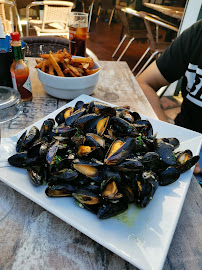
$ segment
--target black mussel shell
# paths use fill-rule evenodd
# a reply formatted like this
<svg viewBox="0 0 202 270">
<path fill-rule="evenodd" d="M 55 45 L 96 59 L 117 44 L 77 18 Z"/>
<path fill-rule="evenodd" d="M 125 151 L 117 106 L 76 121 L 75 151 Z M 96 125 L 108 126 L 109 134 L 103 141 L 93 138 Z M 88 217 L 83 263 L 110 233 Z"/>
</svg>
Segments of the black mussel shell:
<svg viewBox="0 0 202 270">
<path fill-rule="evenodd" d="M 195 165 L 198 161 L 200 157 L 201 156 L 195 156 L 188 159 L 188 160 L 181 164 L 176 166 L 176 167 L 180 172 L 181 173 L 185 172 Z"/>
<path fill-rule="evenodd" d="M 82 101 L 77 101 L 77 102 L 74 107 L 74 111 L 79 110 L 83 108 L 84 102 Z"/>
<path fill-rule="evenodd" d="M 59 125 L 65 122 L 65 119 L 69 117 L 73 112 L 74 109 L 71 107 L 67 107 L 69 108 L 66 108 L 60 112 L 56 115 L 55 120 L 58 124 Z"/>
<path fill-rule="evenodd" d="M 54 119 L 48 118 L 50 119 L 45 120 L 42 125 L 40 131 L 40 138 L 42 138 L 48 136 L 52 129 L 55 124 L 55 123 Z"/>
<path fill-rule="evenodd" d="M 158 181 L 158 177 L 154 172 L 150 171 L 146 171 L 142 173 L 142 178 L 137 181 L 137 192 L 135 198 L 135 204 L 138 206 L 143 208 L 147 206 L 149 202 L 153 199 L 154 194 L 156 191 L 159 185 Z"/>
<path fill-rule="evenodd" d="M 47 183 L 49 177 L 49 173 L 48 169 L 43 166 L 41 166 L 37 165 L 39 166 L 32 166 L 28 168 L 27 167 L 28 175 L 29 173 L 31 183 L 35 186 L 39 186 Z"/>
<path fill-rule="evenodd" d="M 97 216 L 100 219 L 104 219 L 112 217 L 117 215 L 127 210 L 128 208 L 128 204 L 124 202 L 120 201 L 121 202 L 113 203 L 105 203 L 100 206 L 98 211 Z"/>
<path fill-rule="evenodd" d="M 56 172 L 52 172 L 50 175 L 50 176 L 53 181 L 59 181 L 70 182 L 74 180 L 74 179 L 78 177 L 78 172 L 74 171 L 70 169 L 65 168 L 65 169 L 60 170 Z"/>
<path fill-rule="evenodd" d="M 33 126 L 29 131 L 23 143 L 23 145 L 24 149 L 28 149 L 39 139 L 39 135 L 40 135 L 39 131 L 37 127 Z"/>
<path fill-rule="evenodd" d="M 70 138 L 76 133 L 77 129 L 75 128 L 73 128 L 69 126 L 58 126 L 54 128 L 53 127 L 52 134 L 54 136 L 64 136 Z"/>
<path fill-rule="evenodd" d="M 163 140 L 159 139 L 157 139 L 156 142 L 156 154 L 157 152 L 159 156 L 162 161 L 169 166 L 175 166 L 176 162 L 176 160 L 174 152 L 173 153 L 174 147 L 170 144 L 168 143 Z"/>
<path fill-rule="evenodd" d="M 118 164 L 122 162 L 127 158 L 128 158 L 130 154 L 133 149 L 134 143 L 134 138 L 127 137 L 124 139 L 119 139 L 115 140 L 109 149 L 105 157 L 105 158 L 104 162 L 108 165 L 114 165 Z"/>
<path fill-rule="evenodd" d="M 49 165 L 53 165 L 55 161 L 55 156 L 58 150 L 59 146 L 59 141 L 56 141 L 49 149 L 46 155 L 46 160 Z"/>
<path fill-rule="evenodd" d="M 37 165 L 40 163 L 40 159 L 37 155 L 37 157 L 33 157 L 33 158 L 28 157 L 27 152 L 23 152 L 15 154 L 14 155 L 8 158 L 8 162 L 13 166 L 21 168 L 24 168 L 32 166 Z"/>
<path fill-rule="evenodd" d="M 148 152 L 141 157 L 141 162 L 143 163 L 145 170 L 153 170 L 155 172 L 163 169 L 161 168 L 164 168 L 164 165 L 160 159 L 159 155 L 155 152 Z"/>
<path fill-rule="evenodd" d="M 115 116 L 114 116 L 110 118 L 110 125 L 113 130 L 114 131 L 116 136 L 135 136 L 135 137 L 139 135 L 139 133 L 134 125 L 123 119 L 119 117 Z"/>
<path fill-rule="evenodd" d="M 180 174 L 179 170 L 174 167 L 171 166 L 169 167 L 164 171 L 159 174 L 158 173 L 159 179 L 159 185 L 161 186 L 165 186 L 175 182 L 180 176 Z"/>
<path fill-rule="evenodd" d="M 143 171 L 144 167 L 143 163 L 137 158 L 134 157 L 133 159 L 126 159 L 121 163 L 119 165 L 115 166 L 116 170 L 120 171 L 124 171 L 126 172 L 131 171 L 135 171 L 135 172 L 139 171 Z"/>
<path fill-rule="evenodd" d="M 36 142 L 32 147 L 31 146 L 27 152 L 28 157 L 33 158 L 39 156 L 37 157 L 41 157 L 41 160 L 43 160 L 47 153 L 49 148 L 49 144 L 48 143 L 43 141 L 38 141 L 40 142 Z"/>
<path fill-rule="evenodd" d="M 138 131 L 140 133 L 145 136 L 149 137 L 153 135 L 153 128 L 151 124 L 148 120 L 136 120 L 134 124 L 134 125 Z"/>
<path fill-rule="evenodd" d="M 16 151 L 19 152 L 23 152 L 25 149 L 23 144 L 25 140 L 27 131 L 25 131 L 20 137 L 17 142 L 16 145 Z"/>
<path fill-rule="evenodd" d="M 45 191 L 45 194 L 50 197 L 71 197 L 74 192 L 76 191 L 76 188 L 73 186 L 69 184 L 65 183 L 56 182 L 54 183 L 49 184 Z"/>
<path fill-rule="evenodd" d="M 101 198 L 92 192 L 88 190 L 81 189 L 79 190 L 78 190 L 74 193 L 72 195 L 77 201 L 83 204 L 92 205 L 99 204 L 101 199 L 99 199 Z"/>
<path fill-rule="evenodd" d="M 101 168 L 103 164 L 103 163 L 96 161 L 87 161 L 79 159 L 74 159 L 72 163 L 73 168 L 82 174 L 92 179 L 97 182 L 101 182 L 103 177 L 102 168 Z"/>
<path fill-rule="evenodd" d="M 86 110 L 85 108 L 80 108 L 82 109 L 77 110 L 65 119 L 65 122 L 67 126 L 70 126 L 74 124 L 74 122 L 84 114 L 85 114 Z"/>
<path fill-rule="evenodd" d="M 100 147 L 105 148 L 105 139 L 102 137 L 96 134 L 92 133 L 87 133 L 85 137 L 85 139 L 84 144 L 86 145 Z"/>
<path fill-rule="evenodd" d="M 88 109 L 88 113 L 93 113 L 105 115 L 114 116 L 116 115 L 116 111 L 115 108 L 112 107 L 103 103 L 98 102 L 96 101 L 92 101 L 89 105 Z"/>
</svg>

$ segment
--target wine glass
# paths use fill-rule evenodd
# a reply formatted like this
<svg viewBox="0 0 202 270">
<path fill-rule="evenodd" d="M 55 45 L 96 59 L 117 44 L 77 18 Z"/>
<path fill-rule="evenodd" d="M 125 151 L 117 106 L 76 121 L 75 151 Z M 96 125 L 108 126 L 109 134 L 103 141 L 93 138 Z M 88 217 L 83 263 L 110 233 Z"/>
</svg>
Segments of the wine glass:
<svg viewBox="0 0 202 270">
<path fill-rule="evenodd" d="M 9 150 L 10 145 L 5 143 L 1 144 L 1 126 L 2 124 L 11 120 L 18 116 L 22 111 L 22 107 L 21 100 L 19 92 L 9 87 L 0 86 L 0 168 L 4 167 L 6 162 L 7 162 L 7 157 Z M 2 182 L 0 180 L 0 221 L 5 218 L 12 208 L 14 204 L 15 200 L 15 195 L 13 189 Z"/>
</svg>

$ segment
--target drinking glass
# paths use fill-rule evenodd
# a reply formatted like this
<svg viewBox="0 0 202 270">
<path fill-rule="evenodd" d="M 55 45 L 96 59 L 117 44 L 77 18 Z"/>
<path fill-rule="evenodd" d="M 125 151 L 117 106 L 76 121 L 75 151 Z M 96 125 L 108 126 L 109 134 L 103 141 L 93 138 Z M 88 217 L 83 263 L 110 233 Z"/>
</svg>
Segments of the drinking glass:
<svg viewBox="0 0 202 270">
<path fill-rule="evenodd" d="M 69 50 L 70 54 L 76 56 L 81 56 L 85 57 L 86 55 L 86 43 L 87 37 L 88 19 L 88 15 L 87 13 L 79 12 L 70 12 L 69 15 L 68 23 L 69 29 L 69 41 L 70 39 Z"/>
<path fill-rule="evenodd" d="M 0 168 L 4 167 L 5 165 L 7 155 L 5 154 L 7 153 L 10 146 L 9 144 L 7 145 L 1 144 L 1 127 L 2 123 L 9 121 L 17 117 L 22 110 L 22 107 L 21 100 L 19 92 L 9 87 L 6 87 L 0 86 Z M 8 186 L 0 181 L 0 222 L 9 213 L 13 206 L 14 205 L 15 197 L 13 189 Z"/>
</svg>

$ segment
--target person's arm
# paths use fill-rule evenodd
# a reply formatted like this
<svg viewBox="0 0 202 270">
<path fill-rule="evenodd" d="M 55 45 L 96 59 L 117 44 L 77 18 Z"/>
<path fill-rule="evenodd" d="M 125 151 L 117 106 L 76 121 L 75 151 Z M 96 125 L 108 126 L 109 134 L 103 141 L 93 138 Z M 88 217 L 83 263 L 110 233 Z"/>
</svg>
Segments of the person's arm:
<svg viewBox="0 0 202 270">
<path fill-rule="evenodd" d="M 168 122 L 168 120 L 161 106 L 160 100 L 156 92 L 159 89 L 163 86 L 168 85 L 169 83 L 162 75 L 159 70 L 156 64 L 155 60 L 145 71 L 138 76 L 137 81 L 151 105 L 159 119 L 163 121 Z"/>
</svg>

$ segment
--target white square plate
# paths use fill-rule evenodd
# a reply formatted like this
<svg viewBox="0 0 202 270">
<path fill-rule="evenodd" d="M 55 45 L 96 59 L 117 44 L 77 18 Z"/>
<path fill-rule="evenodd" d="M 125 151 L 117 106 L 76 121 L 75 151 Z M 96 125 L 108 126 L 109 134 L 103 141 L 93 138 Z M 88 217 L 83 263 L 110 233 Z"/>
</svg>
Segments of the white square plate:
<svg viewBox="0 0 202 270">
<path fill-rule="evenodd" d="M 7 184 L 58 217 L 121 257 L 140 269 L 149 270 L 153 269 L 156 270 L 162 269 L 179 217 L 183 204 L 191 179 L 193 172 L 193 168 L 185 173 L 173 184 L 163 187 L 159 187 L 156 192 L 153 199 L 145 209 L 139 209 L 133 205 L 130 205 L 129 209 L 124 213 L 112 218 L 105 220 L 100 220 L 93 214 L 79 207 L 72 198 L 49 198 L 44 194 L 45 187 L 43 186 L 36 188 L 30 182 L 27 170 L 13 167 L 0 168 L 0 178 L 0 179 Z M 147 117 L 153 125 L 154 133 L 158 132 L 158 137 L 175 137 L 179 139 L 181 144 L 179 149 L 183 150 L 190 149 L 196 156 L 199 152 L 202 138 L 201 134 L 160 121 L 152 119 Z M 6 158 L 15 153 L 15 145 L 18 138 L 24 132 L 22 131 L 14 137 L 3 139 L 0 148 Z M 54 118 L 59 111 L 68 106 L 74 106 L 78 100 L 89 102 L 96 99 L 89 96 L 82 95 L 34 124 L 39 128 L 45 119 L 50 117 Z M 3 165 L 8 165 L 7 161 L 1 161 L 0 167 Z M 143 120 L 146 117 L 142 116 Z"/>
</svg>

